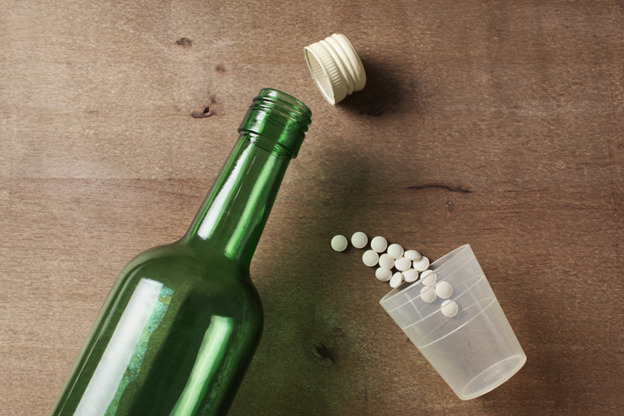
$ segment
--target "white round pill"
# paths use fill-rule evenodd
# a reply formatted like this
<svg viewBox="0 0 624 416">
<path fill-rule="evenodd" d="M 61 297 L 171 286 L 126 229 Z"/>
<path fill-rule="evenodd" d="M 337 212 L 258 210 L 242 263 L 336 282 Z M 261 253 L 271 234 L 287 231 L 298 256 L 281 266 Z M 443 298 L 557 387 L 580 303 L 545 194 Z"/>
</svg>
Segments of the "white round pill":
<svg viewBox="0 0 624 416">
<path fill-rule="evenodd" d="M 374 266 L 378 263 L 379 257 L 378 253 L 372 250 L 368 250 L 364 252 L 362 256 L 362 260 L 365 265 L 369 267 L 373 267 Z"/>
<path fill-rule="evenodd" d="M 401 272 L 397 272 L 393 274 L 389 282 L 389 284 L 392 288 L 396 288 L 401 285 L 402 282 L 403 284 L 403 275 Z"/>
<path fill-rule="evenodd" d="M 441 305 L 441 313 L 448 317 L 454 317 L 458 312 L 458 306 L 454 301 L 450 300 L 445 300 Z"/>
<path fill-rule="evenodd" d="M 408 250 L 404 252 L 404 257 L 412 261 L 416 261 L 420 260 L 422 256 L 418 251 L 414 250 Z"/>
<path fill-rule="evenodd" d="M 385 282 L 386 282 L 390 280 L 392 276 L 392 274 L 391 270 L 383 267 L 378 267 L 375 273 L 376 278 L 380 281 Z"/>
<path fill-rule="evenodd" d="M 356 248 L 360 249 L 364 248 L 367 244 L 368 242 L 368 238 L 366 234 L 362 232 L 357 232 L 352 235 L 351 240 L 351 244 Z"/>
<path fill-rule="evenodd" d="M 448 282 L 442 281 L 435 285 L 435 291 L 437 295 L 438 296 L 443 299 L 447 299 L 448 298 L 452 295 L 453 291 L 452 285 Z"/>
<path fill-rule="evenodd" d="M 384 237 L 380 236 L 375 236 L 371 241 L 371 248 L 375 251 L 379 253 L 381 253 L 385 251 L 387 247 L 388 246 L 387 241 Z"/>
<path fill-rule="evenodd" d="M 395 260 L 392 258 L 386 253 L 385 253 L 380 256 L 379 261 L 379 265 L 384 268 L 391 269 L 395 266 Z"/>
<path fill-rule="evenodd" d="M 436 283 L 437 279 L 437 277 L 436 273 L 431 270 L 427 270 L 422 272 L 420 276 L 421 278 L 422 283 L 426 286 L 432 286 Z"/>
<path fill-rule="evenodd" d="M 424 256 L 422 256 L 420 260 L 414 262 L 413 266 L 417 271 L 422 272 L 428 269 L 430 263 L 428 258 Z"/>
<path fill-rule="evenodd" d="M 402 257 L 404 251 L 402 246 L 398 244 L 394 243 L 394 244 L 389 245 L 387 251 L 390 256 L 395 259 L 398 259 Z"/>
<path fill-rule="evenodd" d="M 340 252 L 344 251 L 347 247 L 348 246 L 348 242 L 346 238 L 342 235 L 337 235 L 332 238 L 331 242 L 331 246 L 334 251 Z"/>
<path fill-rule="evenodd" d="M 404 257 L 401 257 L 394 262 L 395 264 L 396 269 L 402 272 L 407 270 L 411 268 L 412 264 L 412 262 L 408 259 Z"/>
<path fill-rule="evenodd" d="M 425 286 L 421 288 L 420 293 L 420 297 L 424 302 L 429 303 L 433 302 L 436 298 L 437 296 L 434 289 L 429 286 Z"/>
<path fill-rule="evenodd" d="M 418 281 L 419 272 L 412 268 L 409 269 L 403 272 L 405 282 L 411 283 L 416 281 L 417 279 Z"/>
</svg>

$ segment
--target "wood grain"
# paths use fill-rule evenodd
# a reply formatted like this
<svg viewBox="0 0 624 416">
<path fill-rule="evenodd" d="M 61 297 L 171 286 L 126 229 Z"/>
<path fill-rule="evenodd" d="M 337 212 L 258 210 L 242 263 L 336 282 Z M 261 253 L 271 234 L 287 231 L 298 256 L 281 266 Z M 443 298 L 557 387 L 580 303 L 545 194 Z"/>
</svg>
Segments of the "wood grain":
<svg viewBox="0 0 624 416">
<path fill-rule="evenodd" d="M 0 0 L 0 179 L 0 414 L 10 416 L 47 414 L 118 271 L 136 252 L 178 238 L 185 230 L 235 140 L 237 128 L 252 97 L 263 87 L 275 87 L 297 96 L 313 110 L 313 123 L 298 158 L 292 163 L 251 267 L 264 304 L 267 323 L 260 346 L 230 413 L 234 415 L 528 415 L 624 414 L 624 285 L 623 262 L 624 168 L 624 4 L 620 1 L 355 1 L 306 3 L 266 1 L 92 2 Z M 353 251 L 338 255 L 328 248 L 333 234 L 359 231 L 381 235 L 435 258 L 466 242 L 471 244 L 529 359 L 524 368 L 504 385 L 481 398 L 466 402 L 459 400 L 377 304 L 386 291 Z M 345 33 L 360 53 L 369 76 L 366 88 L 335 107 L 328 106 L 309 78 L 301 48 L 336 32 Z M 211 118 L 193 118 L 210 106 Z"/>
</svg>

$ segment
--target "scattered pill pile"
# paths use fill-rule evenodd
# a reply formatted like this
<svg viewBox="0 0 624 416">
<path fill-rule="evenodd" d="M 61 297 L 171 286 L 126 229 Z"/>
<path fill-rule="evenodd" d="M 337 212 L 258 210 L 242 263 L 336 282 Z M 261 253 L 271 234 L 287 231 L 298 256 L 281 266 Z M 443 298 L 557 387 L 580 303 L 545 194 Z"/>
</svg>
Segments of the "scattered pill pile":
<svg viewBox="0 0 624 416">
<path fill-rule="evenodd" d="M 369 267 L 377 267 L 375 273 L 376 278 L 383 282 L 388 282 L 392 288 L 396 288 L 405 283 L 412 283 L 418 280 L 420 273 L 428 270 L 429 264 L 429 259 L 415 250 L 406 250 L 399 244 L 395 243 L 391 244 L 382 236 L 375 236 L 370 242 L 370 249 L 366 249 L 362 255 L 362 262 Z M 350 240 L 352 246 L 358 249 L 365 249 L 369 243 L 367 235 L 362 232 L 357 232 L 352 235 Z M 348 239 L 342 235 L 335 235 L 331 241 L 331 245 L 334 250 L 340 252 L 344 251 L 348 246 Z"/>
<path fill-rule="evenodd" d="M 415 283 L 419 278 L 423 286 L 420 291 L 420 299 L 426 303 L 433 303 L 437 298 L 444 299 L 439 309 L 444 316 L 451 317 L 457 315 L 459 307 L 453 300 L 448 299 L 453 293 L 453 288 L 451 284 L 445 281 L 437 282 L 437 276 L 435 272 L 429 269 L 430 263 L 429 259 L 415 250 L 406 250 L 400 245 L 396 243 L 389 244 L 385 237 L 377 236 L 370 240 L 370 249 L 365 250 L 362 256 L 362 262 L 369 267 L 376 267 L 375 276 L 380 282 L 388 282 L 389 286 L 394 289 L 405 283 Z M 350 240 L 353 247 L 360 249 L 367 248 L 369 242 L 367 235 L 363 232 L 357 232 L 352 235 Z M 331 241 L 331 246 L 334 251 L 341 252 L 347 249 L 349 241 L 344 235 L 335 235 Z"/>
</svg>

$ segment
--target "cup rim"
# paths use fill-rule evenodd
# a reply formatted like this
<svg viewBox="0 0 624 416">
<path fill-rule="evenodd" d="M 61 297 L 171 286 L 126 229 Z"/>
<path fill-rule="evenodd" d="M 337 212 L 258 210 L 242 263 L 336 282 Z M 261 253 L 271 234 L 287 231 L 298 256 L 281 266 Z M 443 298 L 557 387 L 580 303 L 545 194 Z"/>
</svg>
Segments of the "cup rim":
<svg viewBox="0 0 624 416">
<path fill-rule="evenodd" d="M 452 263 L 449 263 L 451 259 L 465 251 L 468 250 L 472 251 L 470 244 L 465 244 L 460 246 L 449 252 L 433 262 L 430 266 L 430 269 L 434 271 L 440 271 L 451 265 L 453 265 L 458 269 L 464 266 L 470 259 L 463 263 L 456 265 Z M 414 286 L 422 283 L 421 279 L 417 280 L 417 281 L 405 286 L 403 285 L 393 289 L 381 298 L 379 302 L 382 305 L 388 301 L 393 297 Z"/>
</svg>

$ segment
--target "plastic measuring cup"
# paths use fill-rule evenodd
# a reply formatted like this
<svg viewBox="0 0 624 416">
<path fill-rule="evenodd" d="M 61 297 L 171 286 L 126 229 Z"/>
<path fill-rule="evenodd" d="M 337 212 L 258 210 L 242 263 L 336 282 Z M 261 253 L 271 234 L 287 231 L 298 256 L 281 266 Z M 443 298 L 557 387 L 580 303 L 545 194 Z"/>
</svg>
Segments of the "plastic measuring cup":
<svg viewBox="0 0 624 416">
<path fill-rule="evenodd" d="M 437 274 L 437 283 L 449 282 L 454 290 L 448 299 L 456 303 L 458 307 L 457 315 L 449 317 L 442 313 L 441 306 L 444 299 L 438 297 L 429 304 L 420 298 L 424 285 L 420 280 L 410 284 L 404 284 L 390 292 L 379 301 L 382 306 L 433 366 L 460 399 L 468 400 L 485 394 L 503 383 L 520 370 L 526 361 L 526 356 L 500 306 L 470 246 L 465 244 L 437 260 L 429 267 Z"/>
</svg>

